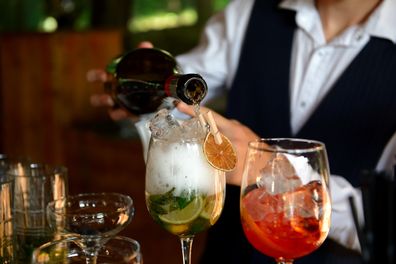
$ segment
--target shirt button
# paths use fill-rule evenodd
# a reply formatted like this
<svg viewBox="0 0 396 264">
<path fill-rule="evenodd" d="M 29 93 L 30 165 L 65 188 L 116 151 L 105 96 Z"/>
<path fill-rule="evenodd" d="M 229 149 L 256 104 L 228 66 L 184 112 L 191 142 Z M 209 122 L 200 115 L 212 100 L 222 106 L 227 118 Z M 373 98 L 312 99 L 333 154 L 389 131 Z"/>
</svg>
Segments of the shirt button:
<svg viewBox="0 0 396 264">
<path fill-rule="evenodd" d="M 322 50 L 319 50 L 318 53 L 319 56 L 322 57 L 326 54 L 326 52 Z"/>
<path fill-rule="evenodd" d="M 306 105 L 306 101 L 305 103 L 304 101 L 300 103 L 300 105 L 303 109 Z"/>
<path fill-rule="evenodd" d="M 362 40 L 363 36 L 363 32 L 364 31 L 360 30 L 356 32 L 355 36 L 355 40 L 358 41 Z"/>
</svg>

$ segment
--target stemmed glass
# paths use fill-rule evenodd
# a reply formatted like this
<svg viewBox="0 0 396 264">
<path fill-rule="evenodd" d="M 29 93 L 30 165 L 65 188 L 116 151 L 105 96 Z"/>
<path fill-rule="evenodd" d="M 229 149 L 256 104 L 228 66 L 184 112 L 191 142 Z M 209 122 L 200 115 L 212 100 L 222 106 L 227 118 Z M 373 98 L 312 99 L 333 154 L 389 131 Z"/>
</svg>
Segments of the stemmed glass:
<svg viewBox="0 0 396 264">
<path fill-rule="evenodd" d="M 47 215 L 50 226 L 62 237 L 68 237 L 75 236 L 81 238 L 75 242 L 80 246 L 87 256 L 87 263 L 96 263 L 96 257 L 98 252 L 105 243 L 128 225 L 132 218 L 134 213 L 134 208 L 132 199 L 127 195 L 116 193 L 85 193 L 83 194 L 72 195 L 50 202 L 47 207 Z"/>
<path fill-rule="evenodd" d="M 191 264 L 191 252 L 193 239 L 196 234 L 207 229 L 217 221 L 223 208 L 225 196 L 225 173 L 212 167 L 205 158 L 203 150 L 203 143 L 206 133 L 202 133 L 202 128 L 196 118 L 191 120 L 181 128 L 175 125 L 177 131 L 170 131 L 175 128 L 169 127 L 162 131 L 154 131 L 150 141 L 147 156 L 145 189 L 146 197 L 146 204 L 149 212 L 155 221 L 166 230 L 180 238 L 184 264 Z M 166 137 L 156 137 L 163 132 L 174 136 Z M 195 133 L 189 134 L 185 130 L 196 130 Z"/>
<path fill-rule="evenodd" d="M 294 259 L 307 255 L 317 249 L 327 237 L 330 226 L 331 205 L 328 186 L 329 170 L 325 145 L 321 142 L 310 140 L 286 138 L 274 138 L 270 139 L 261 139 L 249 143 L 241 185 L 240 208 L 242 225 L 245 235 L 250 243 L 263 254 L 274 258 L 277 263 L 293 263 Z"/>
<path fill-rule="evenodd" d="M 68 264 L 86 263 L 87 256 L 78 244 L 80 238 L 72 237 L 49 242 L 39 247 L 34 250 L 32 264 L 59 264 L 70 263 Z M 107 241 L 97 253 L 97 263 L 116 264 L 139 264 L 143 263 L 141 254 L 140 245 L 136 240 L 130 238 L 119 236 L 117 236 Z"/>
</svg>

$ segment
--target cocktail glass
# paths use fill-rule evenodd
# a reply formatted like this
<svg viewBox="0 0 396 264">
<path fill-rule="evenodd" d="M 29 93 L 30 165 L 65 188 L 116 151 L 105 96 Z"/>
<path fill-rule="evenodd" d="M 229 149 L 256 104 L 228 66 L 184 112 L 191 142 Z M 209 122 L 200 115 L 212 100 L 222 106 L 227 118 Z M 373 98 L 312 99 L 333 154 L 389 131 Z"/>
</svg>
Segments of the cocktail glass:
<svg viewBox="0 0 396 264">
<path fill-rule="evenodd" d="M 106 242 L 117 234 L 127 226 L 133 217 L 134 211 L 133 201 L 130 196 L 117 193 L 85 193 L 70 196 L 50 202 L 47 207 L 47 216 L 51 227 L 62 237 L 67 237 L 71 236 L 81 238 L 75 241 L 87 255 L 86 263 L 96 263 L 97 254 Z"/>
<path fill-rule="evenodd" d="M 181 125 L 170 115 L 162 112 L 153 119 L 150 126 L 152 133 L 147 155 L 145 192 L 146 196 L 146 204 L 149 212 L 155 221 L 166 230 L 180 238 L 184 264 L 191 264 L 191 251 L 194 236 L 215 224 L 221 213 L 224 204 L 225 194 L 225 173 L 212 167 L 206 159 L 203 150 L 203 144 L 206 133 L 196 118 L 186 121 Z"/>
<path fill-rule="evenodd" d="M 280 138 L 276 139 L 261 139 L 249 143 L 244 169 L 241 187 L 240 205 L 241 219 L 245 235 L 250 243 L 260 252 L 275 259 L 277 263 L 292 263 L 294 259 L 307 255 L 317 249 L 327 237 L 330 225 L 331 206 L 328 187 L 329 171 L 326 149 L 323 143 L 311 140 Z"/>
<path fill-rule="evenodd" d="M 71 237 L 46 243 L 36 249 L 33 254 L 32 264 L 62 264 L 69 263 L 67 264 L 87 263 L 87 256 L 80 246 L 80 238 L 76 237 Z M 100 248 L 96 254 L 97 262 L 98 264 L 102 263 L 111 264 L 139 264 L 143 263 L 140 245 L 136 240 L 130 238 L 119 236 L 117 236 L 107 241 L 107 243 Z"/>
</svg>

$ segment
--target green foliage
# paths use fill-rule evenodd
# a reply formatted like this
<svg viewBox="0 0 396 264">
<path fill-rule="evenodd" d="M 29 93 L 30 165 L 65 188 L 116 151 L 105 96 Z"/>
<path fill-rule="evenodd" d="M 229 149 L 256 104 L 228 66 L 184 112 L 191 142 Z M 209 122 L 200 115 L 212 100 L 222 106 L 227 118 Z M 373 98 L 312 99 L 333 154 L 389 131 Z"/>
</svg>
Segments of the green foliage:
<svg viewBox="0 0 396 264">
<path fill-rule="evenodd" d="M 0 31 L 42 31 L 42 24 L 45 19 L 50 16 L 54 17 L 58 22 L 58 30 L 63 29 L 85 30 L 91 26 L 92 6 L 96 2 L 93 0 L 79 0 L 71 1 L 74 7 L 70 10 L 59 4 L 62 1 L 38 0 L 0 0 Z M 169 23 L 164 28 L 171 28 L 196 24 L 197 18 L 201 14 L 196 14 L 198 1 L 208 1 L 206 0 L 142 0 L 130 0 L 132 4 L 132 18 L 142 24 L 149 20 L 153 23 L 164 24 Z M 213 0 L 213 11 L 217 11 L 223 9 L 230 0 Z M 148 30 L 159 30 L 163 29 L 158 27 L 150 28 Z M 155 23 L 155 17 L 163 19 Z M 108 0 L 112 3 L 117 4 L 117 1 Z"/>
<path fill-rule="evenodd" d="M 195 199 L 195 194 L 193 194 L 185 192 L 183 193 L 179 196 L 174 196 L 175 187 L 171 189 L 171 190 L 163 194 L 155 195 L 151 195 L 149 198 L 149 202 L 151 210 L 157 214 L 166 214 L 172 211 L 176 210 L 180 210 L 184 208 Z"/>
<path fill-rule="evenodd" d="M 228 4 L 230 0 L 214 0 L 214 10 L 217 11 L 224 9 L 224 7 Z"/>
<path fill-rule="evenodd" d="M 196 1 L 192 0 L 169 0 L 165 1 L 151 0 L 134 0 L 134 5 L 133 7 L 135 16 L 150 16 L 160 12 L 179 12 L 187 8 L 193 8 Z"/>
</svg>

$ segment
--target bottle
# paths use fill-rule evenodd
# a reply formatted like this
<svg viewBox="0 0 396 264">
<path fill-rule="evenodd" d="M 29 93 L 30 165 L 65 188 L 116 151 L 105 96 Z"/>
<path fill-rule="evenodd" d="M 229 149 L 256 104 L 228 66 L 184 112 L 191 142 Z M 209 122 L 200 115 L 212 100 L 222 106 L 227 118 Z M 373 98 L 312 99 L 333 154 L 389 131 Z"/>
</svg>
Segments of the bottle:
<svg viewBox="0 0 396 264">
<path fill-rule="evenodd" d="M 164 106 L 164 98 L 171 97 L 177 98 L 188 104 L 199 104 L 206 95 L 207 91 L 207 85 L 203 78 L 197 74 L 182 74 L 173 56 L 169 53 L 163 50 L 155 48 L 139 48 L 129 52 L 122 56 L 114 59 L 106 68 L 108 73 L 111 77 L 109 82 L 105 84 L 105 90 L 110 93 L 115 102 L 133 114 L 140 115 L 154 112 Z"/>
</svg>

